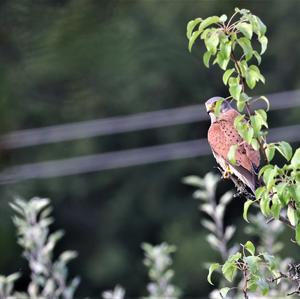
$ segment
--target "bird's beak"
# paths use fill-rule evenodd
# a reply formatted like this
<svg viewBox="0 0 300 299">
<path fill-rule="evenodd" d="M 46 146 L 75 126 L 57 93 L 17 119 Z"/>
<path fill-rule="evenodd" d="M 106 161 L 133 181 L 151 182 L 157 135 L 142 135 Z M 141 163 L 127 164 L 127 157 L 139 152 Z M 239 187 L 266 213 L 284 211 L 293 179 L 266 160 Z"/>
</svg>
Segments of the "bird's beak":
<svg viewBox="0 0 300 299">
<path fill-rule="evenodd" d="M 214 112 L 214 105 L 212 104 L 208 104 L 207 107 L 207 112 L 208 114 Z"/>
</svg>

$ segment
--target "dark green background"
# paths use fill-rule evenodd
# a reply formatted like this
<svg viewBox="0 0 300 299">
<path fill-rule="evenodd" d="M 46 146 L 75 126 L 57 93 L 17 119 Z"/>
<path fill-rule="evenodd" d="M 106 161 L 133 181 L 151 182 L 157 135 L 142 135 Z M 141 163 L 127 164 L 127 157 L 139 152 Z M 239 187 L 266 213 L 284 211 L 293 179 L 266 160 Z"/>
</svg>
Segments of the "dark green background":
<svg viewBox="0 0 300 299">
<path fill-rule="evenodd" d="M 262 64 L 262 70 L 267 82 L 265 86 L 259 85 L 255 92 L 261 94 L 300 88 L 300 32 L 300 1 L 214 1 L 140 0 L 136 1 L 96 0 L 43 1 L 39 0 L 2 0 L 0 6 L 0 125 L 2 133 L 20 129 L 36 127 L 137 113 L 200 103 L 215 95 L 227 95 L 221 79 L 221 71 L 216 67 L 207 70 L 203 65 L 201 57 L 204 48 L 196 47 L 190 55 L 187 50 L 186 24 L 191 18 L 232 13 L 235 6 L 247 8 L 262 18 L 268 27 L 269 47 Z M 55 226 L 66 229 L 66 237 L 60 244 L 59 249 L 76 249 L 80 257 L 72 264 L 71 274 L 81 274 L 82 280 L 77 296 L 99 296 L 102 291 L 118 283 L 126 288 L 128 297 L 145 295 L 146 272 L 142 264 L 141 242 L 159 243 L 165 240 L 179 247 L 174 260 L 175 282 L 186 296 L 206 296 L 210 288 L 206 280 L 206 271 L 202 263 L 218 259 L 205 240 L 206 231 L 201 228 L 197 202 L 191 198 L 192 189 L 181 184 L 181 178 L 190 174 L 203 175 L 215 165 L 214 159 L 210 156 L 203 158 L 195 158 L 54 179 L 29 181 L 13 185 L 1 186 L 0 233 L 0 273 L 7 274 L 19 270 L 27 273 L 26 263 L 19 257 L 20 249 L 17 245 L 8 202 L 17 194 L 26 198 L 37 196 L 50 197 L 53 201 L 56 220 Z M 2 166 L 64 158 L 200 138 L 205 136 L 209 123 L 195 123 L 184 125 L 33 147 L 10 151 L 1 151 Z M 299 108 L 270 114 L 271 127 L 299 123 Z M 237 224 L 241 216 L 242 200 L 236 200 L 230 207 L 228 222 Z M 296 247 L 289 242 L 287 253 L 295 254 Z M 239 224 L 238 242 L 243 241 L 242 228 Z M 27 282 L 24 278 L 19 284 L 20 288 Z M 229 184 L 224 183 L 224 188 L 228 188 Z"/>
</svg>

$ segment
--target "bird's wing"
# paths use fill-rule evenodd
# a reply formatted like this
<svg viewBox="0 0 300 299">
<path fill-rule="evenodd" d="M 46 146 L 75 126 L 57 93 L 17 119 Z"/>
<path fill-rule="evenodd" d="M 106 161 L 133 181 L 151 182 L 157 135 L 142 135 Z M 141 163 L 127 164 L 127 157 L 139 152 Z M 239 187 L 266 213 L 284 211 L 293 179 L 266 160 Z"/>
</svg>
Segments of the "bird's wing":
<svg viewBox="0 0 300 299">
<path fill-rule="evenodd" d="M 236 156 L 236 161 L 240 160 L 240 165 L 249 170 L 250 170 L 249 166 L 249 162 L 251 162 L 250 166 L 254 166 L 255 169 L 258 169 L 260 164 L 260 155 L 259 151 L 254 150 L 253 147 L 245 142 L 244 141 L 237 131 L 234 126 L 234 121 L 236 117 L 240 115 L 235 109 L 230 109 L 222 114 L 218 121 L 214 123 L 211 127 L 215 126 L 218 128 L 213 128 L 217 133 L 218 129 L 223 131 L 224 137 L 222 139 L 227 141 L 228 145 L 227 153 L 225 157 L 227 160 L 227 156 L 230 146 L 234 144 L 238 144 Z M 238 159 L 242 157 L 244 159 Z"/>
<path fill-rule="evenodd" d="M 237 144 L 238 146 L 235 155 L 236 164 L 241 166 L 245 168 L 245 169 L 249 171 L 253 171 L 252 160 L 248 157 L 247 152 L 244 141 L 233 126 L 233 125 L 226 121 L 222 120 L 212 124 L 208 132 L 208 141 L 213 151 L 219 156 L 220 156 L 229 163 L 228 158 L 228 153 L 232 145 Z"/>
<path fill-rule="evenodd" d="M 236 175 L 243 181 L 253 190 L 255 190 L 255 168 L 257 169 L 259 166 L 260 156 L 258 151 L 256 151 L 249 145 L 245 142 L 234 127 L 232 120 L 223 119 L 211 124 L 208 133 L 208 141 L 216 158 L 218 163 L 224 168 L 224 164 L 230 164 Z M 238 146 L 235 155 L 236 165 L 232 165 L 228 160 L 228 154 L 230 147 L 235 144 L 239 145 Z"/>
<path fill-rule="evenodd" d="M 241 166 L 236 165 L 232 165 L 212 150 L 212 151 L 217 162 L 224 170 L 226 168 L 229 163 L 231 171 L 235 174 L 236 178 L 237 177 L 255 193 L 255 191 L 258 185 L 257 175 L 254 172 L 250 172 L 243 167 Z"/>
</svg>

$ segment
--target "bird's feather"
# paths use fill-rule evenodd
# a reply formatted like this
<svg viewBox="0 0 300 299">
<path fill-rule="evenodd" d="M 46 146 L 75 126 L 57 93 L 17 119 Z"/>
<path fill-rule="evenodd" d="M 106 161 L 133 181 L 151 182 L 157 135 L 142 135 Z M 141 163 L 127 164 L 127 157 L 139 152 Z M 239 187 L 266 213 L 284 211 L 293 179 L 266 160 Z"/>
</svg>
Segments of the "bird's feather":
<svg viewBox="0 0 300 299">
<path fill-rule="evenodd" d="M 258 169 L 260 162 L 260 156 L 259 152 L 253 149 L 251 145 L 247 144 L 238 133 L 234 126 L 234 120 L 239 114 L 236 110 L 231 109 L 221 114 L 217 121 L 211 124 L 208 133 L 208 141 L 211 147 L 217 161 L 224 170 L 228 164 L 231 168 L 233 173 L 242 181 L 254 192 L 256 187 L 256 170 Z M 235 144 L 238 144 L 235 155 L 236 165 L 232 165 L 228 160 L 228 154 L 230 147 Z"/>
</svg>

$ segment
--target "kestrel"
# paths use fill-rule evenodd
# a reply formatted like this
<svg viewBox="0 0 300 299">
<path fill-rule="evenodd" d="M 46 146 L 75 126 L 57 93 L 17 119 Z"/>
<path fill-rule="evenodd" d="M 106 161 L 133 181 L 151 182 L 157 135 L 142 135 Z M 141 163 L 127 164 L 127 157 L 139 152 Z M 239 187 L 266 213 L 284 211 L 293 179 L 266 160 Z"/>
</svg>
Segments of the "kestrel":
<svg viewBox="0 0 300 299">
<path fill-rule="evenodd" d="M 253 149 L 253 147 L 245 142 L 234 127 L 234 121 L 237 116 L 240 115 L 227 101 L 220 97 L 214 97 L 205 102 L 205 106 L 211 120 L 211 125 L 208 131 L 208 140 L 214 156 L 217 162 L 224 171 L 223 177 L 229 177 L 230 174 L 234 174 L 237 178 L 250 188 L 254 194 L 258 184 L 257 172 L 259 168 L 260 160 L 260 155 L 259 151 Z M 235 154 L 236 166 L 229 162 L 228 157 L 228 153 L 232 145 L 236 144 L 237 148 Z M 215 110 L 216 104 L 219 100 L 223 100 L 220 108 L 220 112 L 216 115 Z"/>
</svg>

